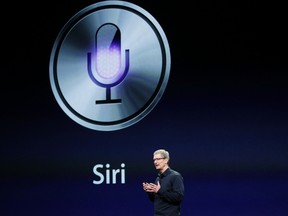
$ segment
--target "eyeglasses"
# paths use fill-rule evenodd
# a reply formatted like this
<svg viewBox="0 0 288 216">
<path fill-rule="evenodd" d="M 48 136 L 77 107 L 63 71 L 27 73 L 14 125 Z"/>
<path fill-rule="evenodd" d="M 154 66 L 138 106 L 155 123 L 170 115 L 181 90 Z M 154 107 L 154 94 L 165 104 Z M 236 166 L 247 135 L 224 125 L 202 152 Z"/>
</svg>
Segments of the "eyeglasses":
<svg viewBox="0 0 288 216">
<path fill-rule="evenodd" d="M 164 158 L 154 158 L 153 161 L 158 161 L 162 159 L 166 159 Z"/>
</svg>

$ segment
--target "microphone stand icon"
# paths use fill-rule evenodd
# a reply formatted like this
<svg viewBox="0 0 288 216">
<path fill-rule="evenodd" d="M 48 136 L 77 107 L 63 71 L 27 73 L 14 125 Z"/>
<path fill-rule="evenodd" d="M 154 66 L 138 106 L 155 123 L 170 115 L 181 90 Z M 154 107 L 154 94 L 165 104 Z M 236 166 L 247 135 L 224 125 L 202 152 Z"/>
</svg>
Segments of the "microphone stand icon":
<svg viewBox="0 0 288 216">
<path fill-rule="evenodd" d="M 129 51 L 127 48 L 125 51 L 125 68 L 121 73 L 121 34 L 119 28 L 114 24 L 110 23 L 106 23 L 99 27 L 96 33 L 95 42 L 95 58 L 89 51 L 87 54 L 87 61 L 88 73 L 91 80 L 97 85 L 101 87 L 106 88 L 106 100 L 96 100 L 95 104 L 101 104 L 120 103 L 123 101 L 120 99 L 111 99 L 111 88 L 117 85 L 123 81 L 127 74 L 129 69 Z M 92 64 L 95 68 L 96 73 L 93 73 Z M 95 59 L 95 63 L 93 65 L 92 59 Z"/>
</svg>

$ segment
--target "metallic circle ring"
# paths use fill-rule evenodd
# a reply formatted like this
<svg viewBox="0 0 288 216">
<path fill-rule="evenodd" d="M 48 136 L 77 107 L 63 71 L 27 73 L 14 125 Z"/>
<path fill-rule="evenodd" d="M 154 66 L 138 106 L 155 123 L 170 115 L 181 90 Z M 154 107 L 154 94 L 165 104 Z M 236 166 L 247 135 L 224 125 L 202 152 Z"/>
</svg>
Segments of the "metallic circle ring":
<svg viewBox="0 0 288 216">
<path fill-rule="evenodd" d="M 62 109 L 72 120 L 85 127 L 96 130 L 105 131 L 118 130 L 132 125 L 144 118 L 156 105 L 162 96 L 167 85 L 170 72 L 171 59 L 169 45 L 163 29 L 152 15 L 142 8 L 134 4 L 123 1 L 103 1 L 91 5 L 81 10 L 70 19 L 61 30 L 57 37 L 51 52 L 49 70 L 50 84 L 57 102 Z"/>
</svg>

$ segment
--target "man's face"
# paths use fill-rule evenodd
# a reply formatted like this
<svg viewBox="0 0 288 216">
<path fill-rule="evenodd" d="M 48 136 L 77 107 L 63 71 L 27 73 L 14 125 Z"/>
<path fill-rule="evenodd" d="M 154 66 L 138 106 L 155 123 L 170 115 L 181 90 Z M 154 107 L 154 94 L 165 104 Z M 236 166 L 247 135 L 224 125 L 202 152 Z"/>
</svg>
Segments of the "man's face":
<svg viewBox="0 0 288 216">
<path fill-rule="evenodd" d="M 162 170 L 166 167 L 167 163 L 167 159 L 165 158 L 160 154 L 155 154 L 153 157 L 154 165 L 157 171 L 158 170 Z"/>
</svg>

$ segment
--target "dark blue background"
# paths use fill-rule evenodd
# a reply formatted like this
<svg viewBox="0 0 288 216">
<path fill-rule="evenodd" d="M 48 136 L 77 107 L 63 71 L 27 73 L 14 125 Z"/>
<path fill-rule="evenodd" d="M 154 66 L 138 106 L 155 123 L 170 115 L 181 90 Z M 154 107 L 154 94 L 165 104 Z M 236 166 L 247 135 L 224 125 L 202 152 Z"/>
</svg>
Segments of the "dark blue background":
<svg viewBox="0 0 288 216">
<path fill-rule="evenodd" d="M 104 132 L 91 130 L 78 125 L 63 112 L 54 98 L 49 82 L 49 61 L 54 42 L 60 30 L 73 15 L 95 1 L 81 1 L 51 1 L 34 3 L 20 2 L 10 2 L 2 10 L 8 12 L 2 18 L 2 51 L 1 76 L 1 153 L 0 216 L 28 215 L 33 216 L 64 216 L 111 216 L 115 215 L 142 216 L 152 215 L 153 208 L 142 189 L 142 181 L 153 181 L 157 174 L 152 163 L 152 152 L 159 148 L 166 148 L 171 154 L 170 167 L 181 172 L 185 182 L 185 196 L 182 206 L 182 216 L 288 216 L 288 137 L 287 32 L 287 14 L 282 5 L 254 1 L 234 3 L 219 1 L 192 2 L 146 1 L 131 1 L 151 13 L 159 22 L 167 36 L 171 51 L 171 72 L 166 91 L 158 104 L 144 119 L 132 126 L 118 131 Z M 96 177 L 93 173 L 93 165 L 110 163 L 112 168 L 120 168 L 120 163 L 125 163 L 126 184 L 94 185 L 93 181 Z"/>
</svg>

